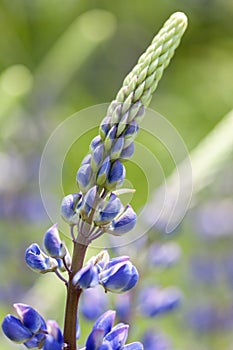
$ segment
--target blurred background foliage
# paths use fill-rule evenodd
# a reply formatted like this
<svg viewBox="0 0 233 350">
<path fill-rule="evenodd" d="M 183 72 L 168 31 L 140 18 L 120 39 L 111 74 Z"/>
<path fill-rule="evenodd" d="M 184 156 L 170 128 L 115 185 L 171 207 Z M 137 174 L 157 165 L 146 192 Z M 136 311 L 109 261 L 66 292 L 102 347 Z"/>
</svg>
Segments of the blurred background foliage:
<svg viewBox="0 0 233 350">
<path fill-rule="evenodd" d="M 233 47 L 233 2 L 225 0 L 170 1 L 166 0 L 132 0 L 112 2 L 105 0 L 49 0 L 0 0 L 0 211 L 0 317 L 12 311 L 11 303 L 24 301 L 30 303 L 49 318 L 57 318 L 62 324 L 64 289 L 53 276 L 36 276 L 25 267 L 23 256 L 25 248 L 32 242 L 41 242 L 43 234 L 51 224 L 43 207 L 40 195 L 38 176 L 41 155 L 49 135 L 63 120 L 81 109 L 113 99 L 124 78 L 161 26 L 171 13 L 179 10 L 185 12 L 189 19 L 189 27 L 180 47 L 159 86 L 150 106 L 168 119 L 180 133 L 190 151 L 196 147 L 233 107 L 232 57 Z M 178 286 L 183 291 L 184 299 L 179 311 L 152 319 L 138 318 L 132 325 L 132 339 L 138 338 L 148 325 L 156 332 L 166 334 L 173 344 L 162 349 L 199 350 L 233 350 L 233 214 L 232 151 L 229 147 L 227 157 L 220 164 L 208 185 L 194 193 L 192 206 L 183 222 L 173 235 L 168 237 L 157 231 L 150 232 L 150 241 L 163 243 L 171 240 L 179 243 L 182 253 L 178 264 L 172 268 L 153 270 L 147 278 L 157 284 Z M 67 156 L 63 171 L 63 184 L 65 193 L 75 192 L 75 174 L 93 133 L 83 136 L 71 149 Z M 147 199 L 144 193 L 146 182 L 141 173 L 132 162 L 127 167 L 129 179 L 137 190 L 132 203 L 138 211 Z M 142 133 L 138 138 L 157 156 L 166 176 L 172 172 L 174 165 L 162 144 L 150 143 L 150 138 Z M 15 348 L 0 334 L 0 349 L 7 350 Z M 223 135 L 213 149 L 224 147 L 226 140 Z M 89 324 L 85 325 L 83 335 L 84 340 Z M 215 157 L 210 146 L 209 157 Z M 54 201 L 61 201 L 53 192 Z M 226 131 L 226 137 L 230 137 L 231 130 Z"/>
</svg>

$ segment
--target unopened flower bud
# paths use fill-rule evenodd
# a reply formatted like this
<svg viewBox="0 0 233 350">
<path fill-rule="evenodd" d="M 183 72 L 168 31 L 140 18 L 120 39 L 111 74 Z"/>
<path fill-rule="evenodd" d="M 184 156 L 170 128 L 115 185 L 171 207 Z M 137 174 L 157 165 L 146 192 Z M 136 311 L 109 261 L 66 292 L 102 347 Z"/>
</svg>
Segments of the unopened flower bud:
<svg viewBox="0 0 233 350">
<path fill-rule="evenodd" d="M 69 224 L 71 225 L 75 225 L 78 224 L 79 220 L 79 216 L 78 207 L 81 201 L 82 196 L 80 193 L 76 193 L 74 194 L 70 194 L 64 197 L 62 201 L 61 208 L 61 215 L 64 220 L 65 221 Z"/>
<path fill-rule="evenodd" d="M 133 229 L 136 223 L 137 217 L 136 213 L 134 211 L 130 205 L 127 205 L 123 213 L 116 219 L 112 221 L 111 227 L 109 231 L 108 232 L 112 234 L 117 236 L 128 232 Z"/>
<path fill-rule="evenodd" d="M 120 158 L 123 162 L 123 160 L 127 160 L 129 159 L 133 156 L 134 152 L 134 142 L 132 141 L 125 149 L 124 147 L 120 155 Z"/>
<path fill-rule="evenodd" d="M 97 176 L 96 181 L 97 185 L 101 186 L 105 183 L 109 173 L 110 167 L 110 156 L 106 157 L 101 166 L 97 174 Z"/>
<path fill-rule="evenodd" d="M 87 163 L 87 164 L 82 164 L 78 171 L 76 177 L 77 183 L 80 189 L 83 193 L 86 193 L 88 190 L 93 184 L 93 172 L 91 166 L 91 164 Z"/>
<path fill-rule="evenodd" d="M 109 117 L 105 117 L 102 121 L 100 125 L 99 132 L 100 136 L 102 140 L 105 140 L 107 134 L 110 128 L 111 118 Z"/>
<path fill-rule="evenodd" d="M 103 143 L 101 144 L 100 144 L 92 151 L 92 155 L 91 164 L 92 168 L 94 171 L 98 170 L 99 167 L 102 161 L 104 154 L 104 147 Z"/>
<path fill-rule="evenodd" d="M 109 131 L 105 139 L 104 144 L 105 150 L 109 151 L 112 147 L 115 139 L 116 139 L 116 133 L 117 129 L 116 125 L 113 125 Z"/>
<path fill-rule="evenodd" d="M 64 245 L 61 240 L 59 235 L 58 228 L 57 230 L 58 225 L 56 224 L 55 224 L 45 233 L 44 238 L 44 246 L 47 252 L 51 257 L 56 258 L 62 258 L 64 257 L 66 253 L 66 248 L 65 250 Z"/>
<path fill-rule="evenodd" d="M 119 215 L 123 208 L 123 206 L 119 198 L 113 193 L 112 192 L 108 200 L 104 202 L 103 206 L 101 207 L 97 213 L 95 218 L 94 219 L 96 225 L 105 225 L 109 223 L 118 215 Z"/>
<path fill-rule="evenodd" d="M 115 160 L 111 166 L 108 177 L 106 183 L 106 187 L 108 190 L 113 189 L 114 189 L 117 187 L 118 187 L 123 184 L 125 177 L 126 172 L 125 169 L 124 165 L 122 164 L 120 160 Z"/>
<path fill-rule="evenodd" d="M 96 135 L 98 136 L 94 137 L 90 144 L 89 149 L 90 147 L 90 152 L 93 152 L 96 147 L 97 147 L 102 143 L 102 139 L 101 139 L 100 135 Z"/>
<path fill-rule="evenodd" d="M 90 189 L 89 190 L 86 194 L 83 199 L 82 205 L 80 209 L 80 212 L 83 218 L 86 219 L 93 208 L 94 208 L 96 196 L 97 194 L 97 187 L 95 186 Z"/>
</svg>

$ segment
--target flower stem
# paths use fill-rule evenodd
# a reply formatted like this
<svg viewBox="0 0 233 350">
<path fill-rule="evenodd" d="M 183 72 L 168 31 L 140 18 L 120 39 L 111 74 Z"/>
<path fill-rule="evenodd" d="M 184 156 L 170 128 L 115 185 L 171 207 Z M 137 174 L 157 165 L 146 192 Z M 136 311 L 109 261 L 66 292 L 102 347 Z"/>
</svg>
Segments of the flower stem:
<svg viewBox="0 0 233 350">
<path fill-rule="evenodd" d="M 66 308 L 65 313 L 64 336 L 64 341 L 67 350 L 77 350 L 76 339 L 76 335 L 77 313 L 79 300 L 82 290 L 83 289 L 78 289 L 73 286 L 72 281 L 75 274 L 82 268 L 87 248 L 87 245 L 78 242 L 74 242 L 73 254 L 72 261 L 71 272 L 69 278 L 67 292 Z"/>
</svg>

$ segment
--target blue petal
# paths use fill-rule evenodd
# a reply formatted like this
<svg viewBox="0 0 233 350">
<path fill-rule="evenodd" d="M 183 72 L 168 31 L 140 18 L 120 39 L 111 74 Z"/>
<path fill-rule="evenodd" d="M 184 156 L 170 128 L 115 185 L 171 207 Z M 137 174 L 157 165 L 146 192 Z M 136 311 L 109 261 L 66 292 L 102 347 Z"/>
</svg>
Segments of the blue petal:
<svg viewBox="0 0 233 350">
<path fill-rule="evenodd" d="M 44 240 L 44 246 L 50 256 L 57 258 L 61 258 L 64 256 L 64 252 L 62 249 L 62 244 L 57 227 L 58 227 L 57 224 L 55 224 L 45 233 Z"/>
<path fill-rule="evenodd" d="M 81 166 L 86 164 L 90 164 L 91 160 L 91 154 L 90 153 L 86 155 L 83 160 L 81 164 Z"/>
<path fill-rule="evenodd" d="M 116 235 L 126 233 L 131 230 L 133 229 L 136 224 L 137 216 L 130 205 L 128 205 L 122 215 L 117 219 L 112 221 L 112 227 L 113 231 L 112 234 Z"/>
<path fill-rule="evenodd" d="M 90 146 L 90 151 L 92 151 L 101 144 L 102 140 L 100 136 L 101 135 L 98 135 L 91 141 Z"/>
<path fill-rule="evenodd" d="M 2 323 L 2 329 L 6 336 L 11 340 L 18 343 L 22 343 L 30 339 L 33 335 L 33 334 L 29 329 L 24 326 L 20 320 L 12 315 L 7 315 L 4 319 Z"/>
<path fill-rule="evenodd" d="M 76 193 L 74 194 L 70 194 L 64 197 L 62 201 L 61 208 L 61 215 L 64 220 L 70 224 L 77 224 L 78 222 L 79 216 L 77 212 L 77 207 L 82 197 L 81 193 Z"/>
<path fill-rule="evenodd" d="M 124 145 L 124 137 L 119 137 L 115 142 L 112 147 L 111 150 L 111 159 L 117 159 L 119 158 Z"/>
<path fill-rule="evenodd" d="M 124 133 L 124 136 L 127 140 L 128 138 L 132 139 L 130 138 L 134 139 L 137 134 L 139 129 L 138 123 L 137 125 L 136 121 L 132 121 L 127 127 Z"/>
<path fill-rule="evenodd" d="M 138 282 L 139 276 L 138 272 L 135 266 L 132 266 L 131 275 L 131 277 L 126 285 L 122 290 L 123 292 L 126 291 L 127 291 L 133 288 L 136 284 Z"/>
<path fill-rule="evenodd" d="M 96 328 L 94 329 L 93 329 L 88 338 L 86 344 L 86 350 L 98 350 L 101 345 L 103 341 L 104 333 L 104 329 L 100 328 Z"/>
<path fill-rule="evenodd" d="M 41 317 L 37 311 L 31 307 L 25 304 L 19 303 L 15 304 L 14 303 L 14 308 L 15 308 L 18 315 L 19 315 L 20 319 L 24 326 L 34 333 L 36 333 L 41 329 L 42 323 Z"/>
<path fill-rule="evenodd" d="M 125 262 L 127 263 L 123 263 L 119 264 L 119 267 L 115 266 L 103 271 L 100 275 L 100 281 L 104 288 L 109 291 L 117 293 L 121 293 L 128 285 L 130 281 L 132 274 L 131 276 L 132 264 L 129 262 Z"/>
<path fill-rule="evenodd" d="M 34 270 L 39 271 L 47 270 L 48 267 L 47 264 L 46 260 L 41 253 L 40 246 L 39 248 L 38 244 L 31 244 L 26 250 L 25 255 L 25 259 L 28 266 Z"/>
<path fill-rule="evenodd" d="M 117 350 L 121 350 L 124 345 L 127 339 L 128 333 L 128 331 L 129 325 L 119 324 L 113 328 L 111 332 L 106 335 L 104 339 L 104 344 L 105 342 L 110 345 L 111 345 L 112 349 Z"/>
<path fill-rule="evenodd" d="M 115 160 L 111 167 L 108 178 L 108 184 L 118 184 L 118 185 L 122 184 L 125 178 L 125 174 L 126 174 L 124 165 L 119 161 L 121 160 Z"/>
<path fill-rule="evenodd" d="M 92 181 L 91 182 L 92 174 L 92 169 L 90 164 L 83 164 L 79 169 L 77 173 L 76 179 L 81 191 L 84 192 L 85 192 L 91 187 Z"/>
<path fill-rule="evenodd" d="M 76 273 L 73 279 L 73 284 L 78 286 L 82 288 L 83 289 L 94 287 L 99 283 L 98 271 L 97 267 L 92 265 L 93 264 L 88 264 L 85 266 L 80 270 Z"/>
<path fill-rule="evenodd" d="M 100 186 L 104 184 L 108 176 L 110 168 L 110 156 L 106 157 L 98 172 L 96 180 L 98 185 L 100 185 Z"/>
<path fill-rule="evenodd" d="M 104 140 L 105 139 L 108 132 L 110 128 L 111 118 L 109 117 L 105 117 L 102 121 L 100 125 L 100 129 L 99 130 L 101 137 Z"/>
<path fill-rule="evenodd" d="M 112 330 L 110 329 L 112 329 L 116 314 L 116 312 L 112 310 L 109 310 L 106 312 L 97 319 L 93 327 L 93 329 L 103 329 L 104 331 L 104 336 Z"/>
<path fill-rule="evenodd" d="M 130 146 L 128 146 L 122 150 L 120 157 L 122 159 L 129 159 L 133 156 L 134 152 L 134 142 L 133 142 L 128 145 Z"/>
<path fill-rule="evenodd" d="M 142 350 L 144 349 L 142 344 L 139 342 L 135 342 L 128 344 L 123 347 L 123 350 Z M 156 350 L 155 348 L 154 350 Z"/>
<path fill-rule="evenodd" d="M 42 344 L 43 344 L 44 341 L 46 336 L 45 335 L 45 334 L 40 333 L 35 335 L 34 335 L 32 339 L 26 342 L 24 342 L 24 344 L 27 348 L 32 349 L 37 348 Z"/>
<path fill-rule="evenodd" d="M 94 205 L 97 193 L 97 187 L 95 186 L 90 189 L 89 190 L 86 194 L 83 199 L 83 203 L 81 208 L 80 211 L 86 218 L 94 207 Z"/>
<path fill-rule="evenodd" d="M 101 210 L 99 214 L 99 218 L 98 222 L 103 224 L 104 223 L 108 223 L 112 221 L 121 211 L 123 206 L 120 200 L 116 195 L 112 193 L 106 206 Z"/>
<path fill-rule="evenodd" d="M 63 343 L 63 336 L 61 330 L 59 326 L 55 320 L 48 320 L 47 322 L 48 332 L 58 343 L 62 345 Z"/>
<path fill-rule="evenodd" d="M 109 269 L 109 268 L 114 266 L 120 263 L 129 261 L 130 257 L 129 259 L 129 256 L 118 256 L 120 257 L 116 257 L 111 259 L 110 260 L 108 263 L 106 268 Z"/>
<path fill-rule="evenodd" d="M 43 350 L 62 350 L 63 346 L 64 345 L 58 342 L 50 335 L 49 334 L 46 338 L 45 342 L 43 346 Z"/>
<path fill-rule="evenodd" d="M 94 164 L 95 168 L 98 168 L 101 163 L 101 162 L 103 158 L 104 152 L 104 146 L 105 145 L 101 144 L 99 145 L 93 150 L 92 157 L 92 165 L 94 161 Z"/>
</svg>

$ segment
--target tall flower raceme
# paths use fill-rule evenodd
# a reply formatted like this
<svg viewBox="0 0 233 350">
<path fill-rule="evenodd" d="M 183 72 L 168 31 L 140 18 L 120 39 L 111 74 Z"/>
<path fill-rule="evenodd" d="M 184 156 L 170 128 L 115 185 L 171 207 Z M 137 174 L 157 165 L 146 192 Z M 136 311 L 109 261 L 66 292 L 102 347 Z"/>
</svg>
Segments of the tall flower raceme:
<svg viewBox="0 0 233 350">
<path fill-rule="evenodd" d="M 110 105 L 99 129 L 99 133 L 91 142 L 89 152 L 82 162 L 76 177 L 80 192 L 68 195 L 63 200 L 61 206 L 61 214 L 64 220 L 69 224 L 71 237 L 73 241 L 73 252 L 71 258 L 65 243 L 61 241 L 57 225 L 53 225 L 44 235 L 44 249 L 34 242 L 26 251 L 25 259 L 28 266 L 33 270 L 42 274 L 50 272 L 54 273 L 66 284 L 67 294 L 63 335 L 55 321 L 46 322 L 31 306 L 18 306 L 24 304 L 16 304 L 17 318 L 11 315 L 5 317 L 2 324 L 3 331 L 10 340 L 24 344 L 28 348 L 39 348 L 45 350 L 77 350 L 77 329 L 79 329 L 77 314 L 80 296 L 83 290 L 102 286 L 106 292 L 123 293 L 132 289 L 138 281 L 138 272 L 128 256 L 122 256 L 111 258 L 106 250 L 102 251 L 84 264 L 85 254 L 90 243 L 105 233 L 120 236 L 133 229 L 136 223 L 137 215 L 129 204 L 125 206 L 121 203 L 116 190 L 123 184 L 126 173 L 124 162 L 132 157 L 134 150 L 134 140 L 139 130 L 140 122 L 165 69 L 168 65 L 176 49 L 187 26 L 187 18 L 183 13 L 177 12 L 169 18 L 146 51 L 139 59 L 137 64 L 124 80 L 122 87 Z M 136 342 L 126 345 L 129 325 L 119 324 L 113 327 L 115 311 L 108 311 L 96 321 L 83 349 L 90 350 L 139 350 L 143 349 L 143 344 Z M 66 278 L 62 273 L 66 271 Z"/>
</svg>

